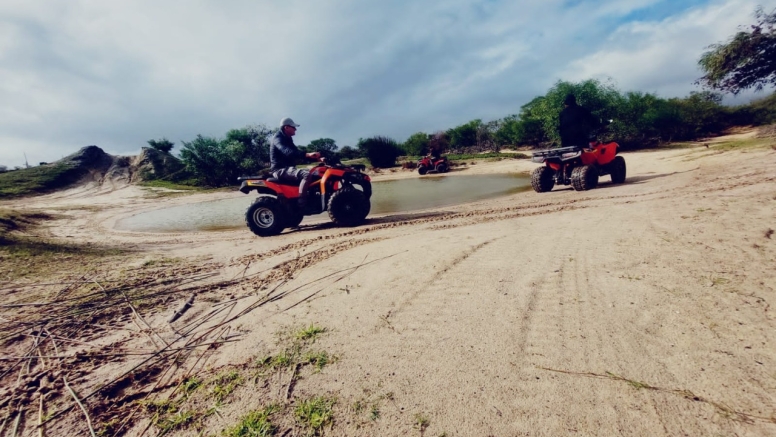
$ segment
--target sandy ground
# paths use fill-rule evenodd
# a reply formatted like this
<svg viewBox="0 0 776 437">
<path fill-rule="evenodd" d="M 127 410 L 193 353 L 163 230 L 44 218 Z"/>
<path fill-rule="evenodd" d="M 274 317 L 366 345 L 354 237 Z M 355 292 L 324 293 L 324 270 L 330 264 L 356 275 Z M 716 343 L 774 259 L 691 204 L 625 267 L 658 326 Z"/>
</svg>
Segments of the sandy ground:
<svg viewBox="0 0 776 437">
<path fill-rule="evenodd" d="M 580 193 L 563 186 L 543 195 L 532 192 L 452 208 L 370 218 L 366 225 L 351 229 L 333 228 L 322 218 L 306 221 L 300 230 L 264 239 L 246 230 L 176 234 L 150 234 L 114 231 L 113 226 L 120 218 L 158 207 L 235 196 L 224 192 L 175 197 L 155 197 L 139 187 L 90 187 L 3 205 L 20 208 L 51 210 L 67 216 L 46 228 L 52 236 L 82 242 L 118 245 L 142 251 L 140 261 L 164 257 L 199 258 L 218 265 L 220 278 L 256 277 L 294 266 L 281 283 L 252 288 L 244 283 L 221 291 L 221 299 L 238 298 L 230 314 L 237 314 L 272 292 L 278 298 L 243 315 L 229 324 L 240 340 L 222 345 L 208 362 L 208 370 L 247 362 L 278 347 L 275 334 L 286 327 L 315 324 L 328 330 L 314 344 L 337 358 L 318 373 L 305 369 L 288 389 L 289 373 L 277 374 L 277 384 L 241 387 L 206 424 L 212 435 L 236 422 L 245 412 L 274 402 L 291 402 L 320 394 L 336 399 L 334 420 L 326 435 L 527 436 L 591 435 L 666 436 L 776 436 L 776 323 L 771 306 L 776 296 L 776 183 L 776 152 L 769 147 L 724 152 L 702 147 L 623 154 L 628 166 L 627 183 L 613 186 L 605 176 L 598 189 Z M 482 163 L 452 174 L 527 172 L 536 166 L 525 159 Z M 149 323 L 165 338 L 175 337 L 164 312 L 148 316 Z M 177 324 L 184 325 L 211 310 L 215 302 L 199 300 Z M 356 407 L 361 401 L 377 407 L 379 416 L 369 418 Z M 139 416 L 129 435 L 140 435 L 148 422 Z M 418 177 L 413 171 L 376 177 Z M 52 428 L 53 435 L 66 435 L 64 428 Z M 194 435 L 192 431 L 179 431 L 173 435 Z"/>
</svg>

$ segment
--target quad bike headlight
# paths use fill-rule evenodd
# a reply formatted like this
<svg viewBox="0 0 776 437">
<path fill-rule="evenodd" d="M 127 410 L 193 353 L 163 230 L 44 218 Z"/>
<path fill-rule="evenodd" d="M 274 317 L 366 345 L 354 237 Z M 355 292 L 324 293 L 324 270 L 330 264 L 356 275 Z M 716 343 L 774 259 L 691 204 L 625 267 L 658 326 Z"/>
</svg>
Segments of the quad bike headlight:
<svg viewBox="0 0 776 437">
<path fill-rule="evenodd" d="M 580 155 L 582 153 L 577 151 L 578 152 L 571 152 L 562 154 L 561 157 L 563 159 L 567 159 L 576 157 Z"/>
</svg>

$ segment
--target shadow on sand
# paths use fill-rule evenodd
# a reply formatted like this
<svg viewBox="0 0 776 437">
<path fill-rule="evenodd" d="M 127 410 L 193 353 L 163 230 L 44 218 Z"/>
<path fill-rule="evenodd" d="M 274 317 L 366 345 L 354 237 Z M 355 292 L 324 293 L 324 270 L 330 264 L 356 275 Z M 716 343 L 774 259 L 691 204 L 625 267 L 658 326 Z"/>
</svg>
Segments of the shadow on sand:
<svg viewBox="0 0 776 437">
<path fill-rule="evenodd" d="M 418 220 L 438 217 L 455 214 L 454 212 L 446 211 L 436 211 L 434 212 L 427 212 L 396 214 L 373 218 L 367 218 L 363 224 L 359 226 L 351 228 L 340 228 L 343 229 L 357 229 L 364 226 L 395 223 L 413 220 Z M 305 231 L 325 230 L 339 227 L 337 225 L 329 221 L 310 224 L 303 224 L 297 228 L 289 229 L 286 233 Z"/>
</svg>

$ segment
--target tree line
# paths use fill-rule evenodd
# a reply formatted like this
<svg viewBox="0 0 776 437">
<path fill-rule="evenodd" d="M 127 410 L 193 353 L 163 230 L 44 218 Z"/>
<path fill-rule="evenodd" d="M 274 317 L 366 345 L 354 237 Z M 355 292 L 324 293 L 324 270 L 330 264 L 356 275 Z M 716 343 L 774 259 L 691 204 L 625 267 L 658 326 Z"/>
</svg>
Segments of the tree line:
<svg viewBox="0 0 776 437">
<path fill-rule="evenodd" d="M 356 145 L 339 147 L 333 138 L 319 138 L 300 148 L 307 152 L 318 151 L 324 156 L 344 159 L 366 158 L 374 167 L 392 167 L 400 156 L 423 156 L 432 149 L 462 153 L 496 152 L 506 147 L 551 147 L 559 142 L 559 115 L 566 95 L 573 93 L 580 105 L 585 107 L 601 120 L 612 120 L 604 136 L 615 140 L 625 149 L 652 147 L 667 142 L 692 140 L 719 133 L 732 126 L 769 124 L 776 122 L 776 93 L 745 105 L 730 107 L 721 104 L 723 92 L 736 94 L 750 87 L 759 90 L 776 85 L 776 10 L 767 14 L 760 8 L 755 13 L 756 23 L 736 33 L 727 42 L 711 45 L 697 63 L 705 74 L 696 82 L 705 89 L 683 98 L 664 98 L 651 93 L 619 91 L 612 83 L 595 80 L 588 80 L 576 83 L 559 81 L 544 94 L 521 106 L 518 112 L 493 121 L 475 119 L 452 128 L 431 133 L 417 132 L 402 142 L 383 136 L 359 139 Z M 238 176 L 251 174 L 269 166 L 269 137 L 277 131 L 262 124 L 229 130 L 222 139 L 198 135 L 193 141 L 181 141 L 180 158 L 186 166 L 186 172 L 179 172 L 177 179 L 186 178 L 208 186 L 222 186 L 234 184 Z M 174 144 L 165 138 L 148 142 L 151 147 L 164 153 L 170 153 Z"/>
<path fill-rule="evenodd" d="M 650 93 L 621 92 L 611 84 L 591 79 L 580 83 L 558 82 L 545 95 L 537 97 L 520 108 L 520 112 L 497 120 L 486 122 L 476 119 L 449 129 L 432 133 L 420 132 L 410 135 L 403 143 L 382 135 L 359 140 L 356 145 L 339 147 L 333 138 L 320 138 L 298 147 L 307 152 L 319 151 L 324 156 L 348 160 L 365 157 L 373 167 L 393 167 L 400 156 L 416 157 L 425 155 L 433 148 L 454 153 L 479 153 L 513 147 L 547 148 L 559 144 L 558 119 L 565 95 L 574 92 L 579 103 L 602 120 L 613 120 L 604 134 L 605 138 L 615 140 L 625 149 L 652 147 L 668 142 L 693 140 L 719 133 L 732 126 L 769 124 L 776 122 L 776 94 L 743 106 L 729 107 L 721 104 L 722 95 L 711 91 L 695 92 L 684 98 L 662 98 Z M 200 135 L 190 141 L 182 141 L 179 156 L 188 171 L 178 174 L 177 179 L 195 180 L 199 184 L 216 187 L 235 184 L 238 176 L 254 174 L 269 166 L 269 140 L 276 130 L 261 124 L 230 130 L 221 139 Z M 170 153 L 175 144 L 164 138 L 147 142 L 151 147 L 165 153 Z"/>
</svg>

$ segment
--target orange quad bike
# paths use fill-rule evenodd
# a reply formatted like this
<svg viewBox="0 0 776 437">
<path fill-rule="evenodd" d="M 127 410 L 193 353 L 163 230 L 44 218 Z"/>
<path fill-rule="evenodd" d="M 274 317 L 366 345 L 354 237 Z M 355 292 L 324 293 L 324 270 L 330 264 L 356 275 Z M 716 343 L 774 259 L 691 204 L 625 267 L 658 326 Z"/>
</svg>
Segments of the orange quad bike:
<svg viewBox="0 0 776 437">
<path fill-rule="evenodd" d="M 240 191 L 247 194 L 255 189 L 259 195 L 247 210 L 245 216 L 247 226 L 255 234 L 262 237 L 280 234 L 286 228 L 298 227 L 305 215 L 314 215 L 327 211 L 333 223 L 343 226 L 356 226 L 363 223 L 371 208 L 370 198 L 372 193 L 371 178 L 363 172 L 365 165 L 344 166 L 335 160 L 321 158 L 319 164 L 310 169 L 310 180 L 305 193 L 307 197 L 305 209 L 301 209 L 298 202 L 299 195 L 299 181 L 288 182 L 265 176 L 250 176 L 237 178 L 241 183 Z"/>
<path fill-rule="evenodd" d="M 555 185 L 571 185 L 574 190 L 581 191 L 597 188 L 599 176 L 610 175 L 612 183 L 618 184 L 624 182 L 626 177 L 626 164 L 623 157 L 617 155 L 620 147 L 616 142 L 603 143 L 595 139 L 591 139 L 587 148 L 572 146 L 533 152 L 532 162 L 545 164 L 535 169 L 531 176 L 531 184 L 534 190 L 539 193 L 551 191 Z"/>
</svg>

